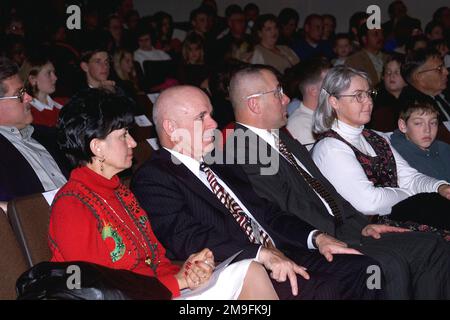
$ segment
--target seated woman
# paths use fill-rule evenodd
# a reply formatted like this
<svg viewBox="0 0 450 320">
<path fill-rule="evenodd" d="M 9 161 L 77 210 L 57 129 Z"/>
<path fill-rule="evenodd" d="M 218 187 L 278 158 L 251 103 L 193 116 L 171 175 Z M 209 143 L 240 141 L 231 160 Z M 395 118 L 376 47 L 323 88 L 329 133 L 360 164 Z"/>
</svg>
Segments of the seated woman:
<svg viewBox="0 0 450 320">
<path fill-rule="evenodd" d="M 276 45 L 279 37 L 279 31 L 277 23 L 277 18 L 271 14 L 265 14 L 258 17 L 253 28 L 253 33 L 257 43 L 254 50 L 253 55 L 250 60 L 250 63 L 255 64 L 264 64 L 269 65 L 277 69 L 280 73 L 284 73 L 285 70 L 297 64 L 300 60 L 294 51 L 285 45 Z"/>
<path fill-rule="evenodd" d="M 321 171 L 343 197 L 357 209 L 367 215 L 390 215 L 389 219 L 400 221 L 412 221 L 446 229 L 450 228 L 450 185 L 445 181 L 429 177 L 412 168 L 390 145 L 381 135 L 371 130 L 364 129 L 364 125 L 369 122 L 373 105 L 372 98 L 374 91 L 370 89 L 369 79 L 366 73 L 344 66 L 339 66 L 330 70 L 323 81 L 318 107 L 313 117 L 313 131 L 320 136 L 313 150 L 313 159 Z"/>
<path fill-rule="evenodd" d="M 57 99 L 59 102 L 52 99 L 50 95 L 55 93 L 57 77 L 55 73 L 55 69 L 52 63 L 46 55 L 36 55 L 25 60 L 20 70 L 21 77 L 28 92 L 32 95 L 33 99 L 30 104 L 32 106 L 31 111 L 33 115 L 33 124 L 41 125 L 51 127 L 56 126 L 57 119 L 62 106 L 68 99 Z"/>
<path fill-rule="evenodd" d="M 173 298 L 178 297 L 182 289 L 188 288 L 194 290 L 207 283 L 214 269 L 214 255 L 208 248 L 193 254 L 181 267 L 170 262 L 166 257 L 164 248 L 154 235 L 147 214 L 139 205 L 131 191 L 119 181 L 117 174 L 131 166 L 134 148 L 137 144 L 128 133 L 128 127 L 132 125 L 133 118 L 128 99 L 97 89 L 90 89 L 73 98 L 63 110 L 58 125 L 59 132 L 58 143 L 69 159 L 78 167 L 72 171 L 70 179 L 56 195 L 52 205 L 49 229 L 49 244 L 54 262 L 77 261 L 86 261 L 116 269 L 124 269 L 148 276 L 158 278 L 172 293 Z M 206 290 L 201 290 L 199 294 L 192 293 L 190 298 L 209 299 L 278 299 L 265 269 L 258 263 L 248 260 L 242 260 L 230 265 L 220 273 L 216 283 Z"/>
<path fill-rule="evenodd" d="M 133 56 L 131 52 L 125 49 L 119 49 L 114 52 L 113 59 L 113 78 L 116 83 L 119 87 L 123 89 L 126 95 L 135 99 L 138 94 L 142 94 L 144 93 L 140 86 L 139 81 L 135 67 L 133 61 Z"/>
<path fill-rule="evenodd" d="M 368 127 L 377 131 L 388 132 L 394 131 L 397 127 L 397 121 L 400 110 L 400 104 L 399 97 L 406 84 L 400 72 L 400 69 L 404 59 L 399 55 L 392 55 L 386 62 L 383 69 L 382 79 L 378 93 L 374 101 L 374 107 Z"/>
</svg>

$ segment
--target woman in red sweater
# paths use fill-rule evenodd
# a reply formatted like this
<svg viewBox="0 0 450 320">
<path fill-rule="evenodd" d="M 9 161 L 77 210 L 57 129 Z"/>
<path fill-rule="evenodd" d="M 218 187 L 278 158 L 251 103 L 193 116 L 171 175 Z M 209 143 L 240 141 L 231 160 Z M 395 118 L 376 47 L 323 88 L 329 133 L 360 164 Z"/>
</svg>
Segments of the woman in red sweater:
<svg viewBox="0 0 450 320">
<path fill-rule="evenodd" d="M 72 171 L 69 181 L 59 190 L 52 204 L 49 231 L 49 245 L 53 255 L 52 261 L 59 262 L 80 260 L 94 263 L 117 269 L 125 269 L 144 275 L 157 277 L 172 293 L 172 297 L 178 297 L 182 289 L 188 288 L 193 290 L 207 283 L 214 271 L 214 255 L 208 248 L 194 254 L 181 266 L 172 264 L 166 257 L 164 248 L 154 235 L 147 214 L 139 205 L 133 194 L 125 185 L 121 184 L 118 173 L 131 167 L 132 163 L 132 149 L 137 145 L 126 129 L 133 124 L 133 118 L 127 98 L 96 89 L 90 89 L 73 98 L 62 111 L 58 125 L 58 143 L 71 161 L 78 167 Z M 250 260 L 243 260 L 228 266 L 223 270 L 215 284 L 197 296 L 194 292 L 191 296 L 202 299 L 278 299 L 265 269 L 259 264 Z"/>
</svg>

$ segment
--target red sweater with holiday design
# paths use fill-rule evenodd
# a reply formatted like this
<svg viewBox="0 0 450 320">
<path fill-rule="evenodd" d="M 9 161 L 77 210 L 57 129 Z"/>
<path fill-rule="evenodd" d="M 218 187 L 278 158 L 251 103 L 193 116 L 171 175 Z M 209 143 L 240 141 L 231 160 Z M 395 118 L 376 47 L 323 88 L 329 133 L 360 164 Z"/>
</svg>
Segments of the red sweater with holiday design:
<svg viewBox="0 0 450 320">
<path fill-rule="evenodd" d="M 82 167 L 73 170 L 69 180 L 56 195 L 51 210 L 49 230 L 49 245 L 53 255 L 51 260 L 56 262 L 75 261 L 86 261 L 116 269 L 126 269 L 144 275 L 157 277 L 172 293 L 173 297 L 179 296 L 180 290 L 175 275 L 181 269 L 165 257 L 165 250 L 153 233 L 147 214 L 139 205 L 131 191 L 121 183 L 117 175 L 109 180 L 86 167 Z"/>
</svg>

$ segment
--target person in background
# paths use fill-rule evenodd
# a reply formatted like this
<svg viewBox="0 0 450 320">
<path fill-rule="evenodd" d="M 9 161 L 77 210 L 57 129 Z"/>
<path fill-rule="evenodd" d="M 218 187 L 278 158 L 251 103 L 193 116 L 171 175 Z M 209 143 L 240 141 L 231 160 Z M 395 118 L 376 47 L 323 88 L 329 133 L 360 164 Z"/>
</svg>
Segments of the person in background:
<svg viewBox="0 0 450 320">
<path fill-rule="evenodd" d="M 295 9 L 291 8 L 283 8 L 280 12 L 278 16 L 279 30 L 280 31 L 279 38 L 277 44 L 280 45 L 284 45 L 292 47 L 297 40 L 298 42 L 297 35 L 297 31 L 299 20 L 299 14 Z"/>
<path fill-rule="evenodd" d="M 133 61 L 133 54 L 129 51 L 125 49 L 119 49 L 114 53 L 113 58 L 113 65 L 115 82 L 116 82 L 118 86 L 122 88 L 127 96 L 135 98 L 139 94 L 144 92 L 141 88 L 139 79 L 137 75 Z"/>
<path fill-rule="evenodd" d="M 333 44 L 333 50 L 336 55 L 336 58 L 332 60 L 333 67 L 334 66 L 345 64 L 345 61 L 352 51 L 352 44 L 351 40 L 350 35 L 343 33 L 339 33 L 334 37 Z"/>
<path fill-rule="evenodd" d="M 324 14 L 323 16 L 322 14 L 323 22 L 323 31 L 322 40 L 325 40 L 332 41 L 335 35 L 335 31 L 337 23 L 336 22 L 336 18 L 334 15 L 328 14 Z"/>
<path fill-rule="evenodd" d="M 289 116 L 286 127 L 292 136 L 296 139 L 309 150 L 313 147 L 316 139 L 312 132 L 313 114 L 317 108 L 323 80 L 331 66 L 330 62 L 326 58 L 322 58 L 313 58 L 300 63 L 302 67 L 298 69 L 298 86 L 303 98 L 298 109 L 297 109 Z"/>
<path fill-rule="evenodd" d="M 392 145 L 395 149 L 408 163 L 412 167 L 418 171 L 431 177 L 442 180 L 450 181 L 450 145 L 442 141 L 436 140 L 439 123 L 438 118 L 439 113 L 431 104 L 425 103 L 414 103 L 401 110 L 398 122 L 398 128 L 390 137 Z"/>
<path fill-rule="evenodd" d="M 247 29 L 246 34 L 251 34 L 255 23 L 260 13 L 260 10 L 258 6 L 254 3 L 249 3 L 244 6 L 244 11 Z"/>
<path fill-rule="evenodd" d="M 181 50 L 182 44 L 180 40 L 172 37 L 173 33 L 173 20 L 171 15 L 163 11 L 159 11 L 153 15 L 153 17 L 155 24 L 155 49 L 161 50 L 165 52 L 174 59 L 179 58 Z"/>
<path fill-rule="evenodd" d="M 277 45 L 279 33 L 277 22 L 277 18 L 271 14 L 265 14 L 259 16 L 256 21 L 253 32 L 258 44 L 255 47 L 250 63 L 255 64 L 264 64 L 272 66 L 277 69 L 280 73 L 284 73 L 286 69 L 295 65 L 300 61 L 298 57 L 294 51 L 288 47 L 283 45 Z"/>
<path fill-rule="evenodd" d="M 51 96 L 55 91 L 57 78 L 55 69 L 53 64 L 46 55 L 37 54 L 33 56 L 30 56 L 23 64 L 19 72 L 24 84 L 24 86 L 34 99 L 29 103 L 32 107 L 31 111 L 33 116 L 33 124 L 51 127 L 55 127 L 59 113 L 63 105 L 69 99 L 65 98 L 59 99 L 59 103 L 51 98 Z"/>
<path fill-rule="evenodd" d="M 444 37 L 444 30 L 441 24 L 435 21 L 430 21 L 426 26 L 424 32 L 428 39 L 430 41 L 443 39 Z"/>
<path fill-rule="evenodd" d="M 0 155 L 0 201 L 8 201 L 17 197 L 54 190 L 62 186 L 66 181 L 66 176 L 70 169 L 64 157 L 60 152 L 56 144 L 53 129 L 39 126 L 32 126 L 33 117 L 30 104 L 32 97 L 28 94 L 18 73 L 18 66 L 6 58 L 0 58 Z"/>
<path fill-rule="evenodd" d="M 407 85 L 401 74 L 401 67 L 404 62 L 404 58 L 400 55 L 391 55 L 386 62 L 384 66 L 382 80 L 379 86 L 377 95 L 374 101 L 374 105 L 371 120 L 368 127 L 375 130 L 385 132 L 391 132 L 397 128 L 397 121 L 401 107 L 399 98 L 403 88 Z"/>
<path fill-rule="evenodd" d="M 199 35 L 195 33 L 191 33 L 186 38 L 182 46 L 182 61 L 178 69 L 177 79 L 180 83 L 192 85 L 200 87 L 207 87 L 207 81 L 209 74 L 209 69 L 205 63 L 204 56 L 204 39 Z"/>
<path fill-rule="evenodd" d="M 304 39 L 300 39 L 297 43 L 294 44 L 293 49 L 294 51 L 301 60 L 305 60 L 317 56 L 324 56 L 331 60 L 334 56 L 331 43 L 325 40 L 322 40 L 323 34 L 323 20 L 322 16 L 316 14 L 312 14 L 305 18 L 304 27 Z"/>
</svg>

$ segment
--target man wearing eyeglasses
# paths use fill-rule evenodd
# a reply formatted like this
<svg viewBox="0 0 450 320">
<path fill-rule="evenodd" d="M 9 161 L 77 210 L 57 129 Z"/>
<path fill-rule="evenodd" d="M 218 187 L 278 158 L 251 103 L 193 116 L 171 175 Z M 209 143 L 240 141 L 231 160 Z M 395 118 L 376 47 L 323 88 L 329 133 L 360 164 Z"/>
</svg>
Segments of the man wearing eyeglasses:
<svg viewBox="0 0 450 320">
<path fill-rule="evenodd" d="M 230 82 L 230 97 L 235 114 L 236 124 L 234 133 L 228 137 L 225 149 L 228 158 L 232 153 L 236 164 L 242 167 L 250 181 L 253 188 L 259 196 L 277 204 L 280 208 L 316 228 L 310 236 L 319 247 L 311 246 L 311 249 L 327 247 L 331 255 L 343 248 L 351 247 L 380 262 L 386 278 L 385 290 L 389 299 L 441 299 L 450 297 L 450 284 L 446 284 L 450 274 L 441 270 L 449 270 L 450 257 L 447 244 L 430 234 L 407 232 L 403 229 L 377 224 L 370 224 L 367 218 L 343 199 L 321 173 L 313 161 L 307 149 L 281 129 L 286 123 L 286 108 L 289 98 L 273 88 L 278 88 L 279 83 L 274 73 L 266 66 L 251 66 L 235 73 Z M 271 165 L 262 157 L 267 153 L 271 153 L 271 160 L 278 163 L 278 170 L 269 174 L 264 170 Z M 366 101 L 373 92 L 363 91 L 353 95 L 356 100 Z"/>
<path fill-rule="evenodd" d="M 403 77 L 408 84 L 403 90 L 399 98 L 402 106 L 406 107 L 416 102 L 424 102 L 432 104 L 439 112 L 439 119 L 441 124 L 439 129 L 437 138 L 450 144 L 450 103 L 442 93 L 447 88 L 448 76 L 448 72 L 439 53 L 433 49 L 421 49 L 412 52 L 406 57 L 406 61 L 401 67 L 401 72 Z"/>
<path fill-rule="evenodd" d="M 67 181 L 63 171 L 67 171 L 63 165 L 64 159 L 59 153 L 55 143 L 55 138 L 49 129 L 34 127 L 30 125 L 33 119 L 30 109 L 31 96 L 27 94 L 23 86 L 23 82 L 18 75 L 18 68 L 12 61 L 6 58 L 0 58 L 0 189 L 0 201 L 8 201 L 16 197 L 52 190 L 60 187 Z"/>
</svg>

